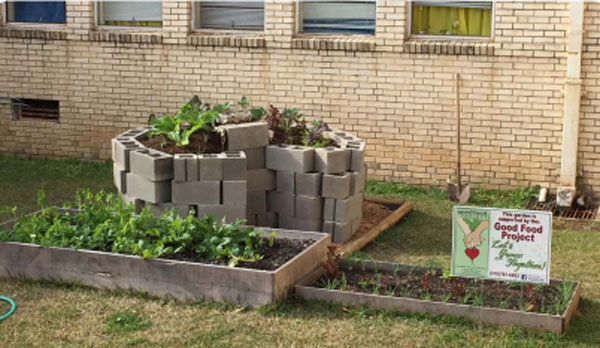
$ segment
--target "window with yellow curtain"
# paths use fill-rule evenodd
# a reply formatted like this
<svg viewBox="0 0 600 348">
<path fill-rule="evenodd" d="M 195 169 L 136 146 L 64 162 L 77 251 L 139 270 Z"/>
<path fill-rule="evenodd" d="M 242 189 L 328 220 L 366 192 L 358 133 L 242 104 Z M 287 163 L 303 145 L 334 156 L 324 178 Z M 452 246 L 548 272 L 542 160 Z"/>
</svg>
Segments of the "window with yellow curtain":
<svg viewBox="0 0 600 348">
<path fill-rule="evenodd" d="M 461 2 L 451 1 L 442 2 L 434 1 L 413 1 L 412 6 L 411 35 L 431 35 L 442 36 L 446 35 L 461 36 L 489 37 L 491 33 L 492 2 L 471 2 L 465 1 Z"/>
</svg>

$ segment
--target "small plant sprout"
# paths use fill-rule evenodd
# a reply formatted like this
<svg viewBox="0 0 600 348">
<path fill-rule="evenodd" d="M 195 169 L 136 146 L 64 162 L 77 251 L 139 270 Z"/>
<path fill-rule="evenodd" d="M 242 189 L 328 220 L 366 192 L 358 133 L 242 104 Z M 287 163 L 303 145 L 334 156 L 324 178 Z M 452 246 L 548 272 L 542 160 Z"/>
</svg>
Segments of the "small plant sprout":
<svg viewBox="0 0 600 348">
<path fill-rule="evenodd" d="M 273 230 L 270 234 L 269 236 L 268 245 L 271 249 L 274 245 L 274 241 L 276 236 L 276 232 Z"/>
<path fill-rule="evenodd" d="M 451 296 L 449 295 L 451 294 L 442 294 L 440 297 L 440 301 L 444 303 L 447 303 L 449 300 Z"/>
<path fill-rule="evenodd" d="M 442 275 L 439 277 L 442 279 L 450 279 L 451 277 L 451 273 L 450 269 L 445 269 L 442 271 Z"/>
</svg>

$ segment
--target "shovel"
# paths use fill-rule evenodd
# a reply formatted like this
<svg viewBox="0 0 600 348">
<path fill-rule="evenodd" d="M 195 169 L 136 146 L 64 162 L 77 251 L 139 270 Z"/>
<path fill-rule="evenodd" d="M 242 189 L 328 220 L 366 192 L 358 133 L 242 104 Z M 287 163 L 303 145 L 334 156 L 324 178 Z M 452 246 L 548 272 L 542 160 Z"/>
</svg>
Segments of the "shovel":
<svg viewBox="0 0 600 348">
<path fill-rule="evenodd" d="M 460 143 L 460 75 L 456 73 L 456 85 L 455 89 L 456 95 L 456 134 L 457 156 L 456 179 L 456 184 L 449 182 L 447 187 L 448 195 L 449 199 L 453 201 L 461 203 L 465 203 L 468 201 L 470 194 L 470 190 L 469 183 L 463 186 L 461 183 L 461 166 Z"/>
</svg>

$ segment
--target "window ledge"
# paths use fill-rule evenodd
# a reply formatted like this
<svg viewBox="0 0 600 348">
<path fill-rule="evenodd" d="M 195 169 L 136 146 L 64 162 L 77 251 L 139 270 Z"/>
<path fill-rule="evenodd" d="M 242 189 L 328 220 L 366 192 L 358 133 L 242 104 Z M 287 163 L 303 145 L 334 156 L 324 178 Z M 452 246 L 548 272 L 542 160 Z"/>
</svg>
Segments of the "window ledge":
<svg viewBox="0 0 600 348">
<path fill-rule="evenodd" d="M 447 40 L 435 40 L 413 39 L 405 42 L 404 47 L 405 51 L 409 53 L 422 53 L 448 55 L 472 55 L 489 56 L 494 55 L 495 44 L 488 41 Z"/>
<path fill-rule="evenodd" d="M 31 39 L 54 40 L 67 40 L 67 35 L 66 28 L 62 25 L 51 24 L 45 25 L 28 25 L 9 25 L 0 27 L 0 37 Z"/>
<path fill-rule="evenodd" d="M 194 46 L 212 46 L 235 47 L 242 47 L 261 48 L 266 47 L 266 41 L 263 33 L 242 32 L 223 32 L 197 31 L 188 36 L 188 44 Z"/>
<path fill-rule="evenodd" d="M 99 30 L 91 31 L 89 37 L 91 41 L 107 42 L 132 43 L 162 44 L 163 37 L 161 32 L 157 30 L 153 31 L 142 31 L 142 32 L 129 29 L 117 29 L 113 30 Z"/>
<path fill-rule="evenodd" d="M 334 50 L 353 51 L 375 51 L 375 36 L 356 35 L 342 36 L 328 36 L 324 35 L 322 36 L 297 36 L 292 39 L 292 47 L 298 49 Z"/>
</svg>

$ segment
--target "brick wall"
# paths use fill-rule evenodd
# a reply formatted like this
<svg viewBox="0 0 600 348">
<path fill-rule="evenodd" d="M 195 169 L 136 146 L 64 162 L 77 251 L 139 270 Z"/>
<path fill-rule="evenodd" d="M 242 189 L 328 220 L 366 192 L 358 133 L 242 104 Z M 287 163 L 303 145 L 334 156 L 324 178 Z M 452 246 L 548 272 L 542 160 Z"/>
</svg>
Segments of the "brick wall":
<svg viewBox="0 0 600 348">
<path fill-rule="evenodd" d="M 461 73 L 463 163 L 468 181 L 486 187 L 503 188 L 542 183 L 556 185 L 560 166 L 562 107 L 562 93 L 566 66 L 566 35 L 569 19 L 569 2 L 495 2 L 494 35 L 490 42 L 409 40 L 406 33 L 408 5 L 402 1 L 378 2 L 376 37 L 322 37 L 295 35 L 296 4 L 270 1 L 265 4 L 265 32 L 258 34 L 199 33 L 190 31 L 191 5 L 186 2 L 164 2 L 162 30 L 119 31 L 94 27 L 92 2 L 67 2 L 67 25 L 49 32 L 65 32 L 67 36 L 32 34 L 8 26 L 0 29 L 0 96 L 58 99 L 61 103 L 61 122 L 21 120 L 11 120 L 10 108 L 0 105 L 0 151 L 55 158 L 78 157 L 96 160 L 109 158 L 110 138 L 122 131 L 145 123 L 150 112 L 172 112 L 193 93 L 210 102 L 238 99 L 245 94 L 253 104 L 299 107 L 306 115 L 325 120 L 333 126 L 354 133 L 366 140 L 370 179 L 429 185 L 443 185 L 455 164 L 454 125 L 454 73 Z M 599 112 L 598 83 L 598 5 L 588 4 L 585 21 L 584 84 L 587 93 L 582 103 L 581 171 L 593 186 L 600 180 L 600 165 L 595 154 L 595 129 Z"/>
</svg>

